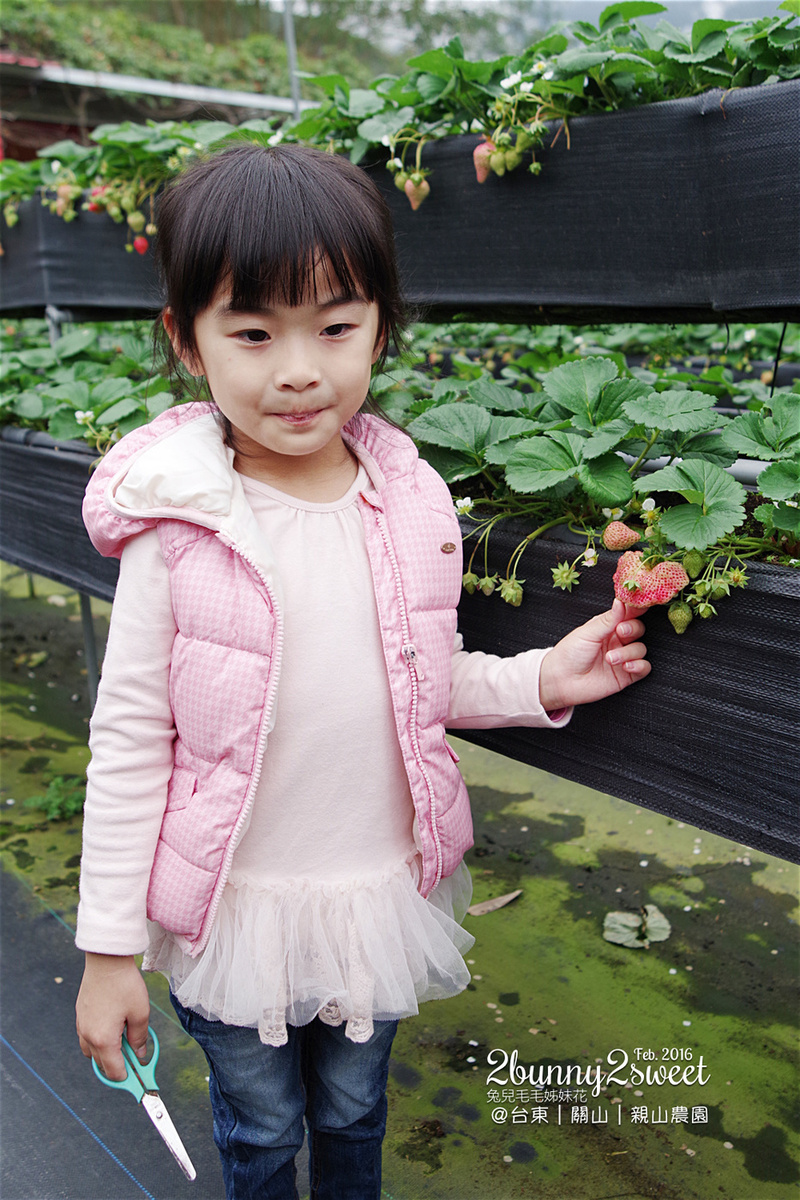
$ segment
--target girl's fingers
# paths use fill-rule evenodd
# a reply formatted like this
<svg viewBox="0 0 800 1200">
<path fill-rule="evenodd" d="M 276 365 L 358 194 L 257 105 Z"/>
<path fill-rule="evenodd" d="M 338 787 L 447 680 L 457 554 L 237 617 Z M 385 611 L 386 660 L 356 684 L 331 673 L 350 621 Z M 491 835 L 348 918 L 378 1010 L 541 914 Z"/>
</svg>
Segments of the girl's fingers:
<svg viewBox="0 0 800 1200">
<path fill-rule="evenodd" d="M 646 650 L 644 643 L 638 642 L 624 645 L 609 651 L 606 655 L 606 661 L 613 666 L 622 666 L 626 669 L 634 671 L 650 670 L 650 665 L 645 658 Z"/>
<path fill-rule="evenodd" d="M 636 619 L 623 621 L 617 626 L 615 631 L 619 639 L 626 641 L 632 638 L 638 638 L 643 636 L 645 632 L 645 627 L 643 622 Z"/>
</svg>

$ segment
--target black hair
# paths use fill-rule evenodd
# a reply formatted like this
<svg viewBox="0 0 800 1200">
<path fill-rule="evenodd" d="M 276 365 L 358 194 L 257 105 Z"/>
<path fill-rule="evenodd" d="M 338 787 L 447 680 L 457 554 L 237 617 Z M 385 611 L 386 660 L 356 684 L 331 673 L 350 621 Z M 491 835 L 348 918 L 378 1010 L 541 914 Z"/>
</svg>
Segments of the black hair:
<svg viewBox="0 0 800 1200">
<path fill-rule="evenodd" d="M 179 374 L 179 356 L 196 353 L 194 320 L 208 308 L 220 284 L 228 284 L 234 309 L 253 310 L 279 303 L 295 306 L 315 299 L 319 269 L 346 294 L 378 303 L 381 352 L 376 364 L 382 368 L 390 343 L 402 350 L 402 332 L 409 320 L 400 292 L 391 219 L 387 203 L 368 174 L 342 157 L 297 144 L 281 144 L 271 147 L 249 143 L 229 148 L 191 166 L 163 191 L 157 209 L 156 261 L 172 323 L 173 344 L 160 337 L 173 378 Z"/>
</svg>

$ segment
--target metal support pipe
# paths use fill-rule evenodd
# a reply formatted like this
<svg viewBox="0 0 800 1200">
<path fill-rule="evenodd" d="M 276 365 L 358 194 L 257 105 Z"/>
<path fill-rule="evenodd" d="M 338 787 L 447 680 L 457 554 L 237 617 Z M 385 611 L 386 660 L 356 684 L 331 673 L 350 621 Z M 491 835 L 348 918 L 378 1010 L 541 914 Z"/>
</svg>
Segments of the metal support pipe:
<svg viewBox="0 0 800 1200">
<path fill-rule="evenodd" d="M 284 18 L 284 32 L 286 47 L 292 99 L 295 120 L 299 119 L 301 111 L 301 104 L 296 45 L 293 14 L 292 0 L 284 0 L 283 6 Z"/>
</svg>

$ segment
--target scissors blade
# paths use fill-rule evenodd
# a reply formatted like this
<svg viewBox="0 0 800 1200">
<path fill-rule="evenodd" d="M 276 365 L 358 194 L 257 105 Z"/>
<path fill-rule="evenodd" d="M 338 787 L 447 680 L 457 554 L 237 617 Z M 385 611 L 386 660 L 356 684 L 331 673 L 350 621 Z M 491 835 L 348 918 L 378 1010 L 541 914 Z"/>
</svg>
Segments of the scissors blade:
<svg viewBox="0 0 800 1200">
<path fill-rule="evenodd" d="M 145 1110 L 183 1172 L 190 1181 L 196 1179 L 196 1171 L 159 1094 L 152 1092 L 147 1092 L 142 1098 L 141 1104 Z"/>
</svg>

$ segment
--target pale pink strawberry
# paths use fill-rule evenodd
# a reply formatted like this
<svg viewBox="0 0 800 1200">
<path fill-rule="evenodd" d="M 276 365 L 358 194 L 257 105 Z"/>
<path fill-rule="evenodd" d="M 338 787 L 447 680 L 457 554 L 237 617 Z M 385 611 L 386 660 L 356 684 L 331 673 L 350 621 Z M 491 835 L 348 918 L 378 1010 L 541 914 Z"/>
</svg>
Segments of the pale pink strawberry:
<svg viewBox="0 0 800 1200">
<path fill-rule="evenodd" d="M 407 196 L 411 205 L 412 210 L 416 211 L 430 193 L 430 185 L 424 177 L 419 183 L 415 183 L 413 177 L 406 180 L 403 190 Z"/>
<path fill-rule="evenodd" d="M 485 182 L 491 172 L 490 161 L 491 155 L 497 150 L 495 145 L 491 140 L 488 139 L 476 146 L 473 152 L 473 160 L 477 178 L 479 184 Z"/>
<path fill-rule="evenodd" d="M 661 562 L 651 569 L 646 568 L 642 565 L 643 551 L 628 551 L 621 556 L 613 578 L 616 597 L 624 603 L 639 607 L 645 607 L 668 603 L 689 583 L 689 576 L 678 562 Z"/>
<path fill-rule="evenodd" d="M 627 550 L 640 540 L 640 534 L 621 521 L 612 521 L 603 532 L 602 539 L 605 547 L 610 550 Z"/>
</svg>

